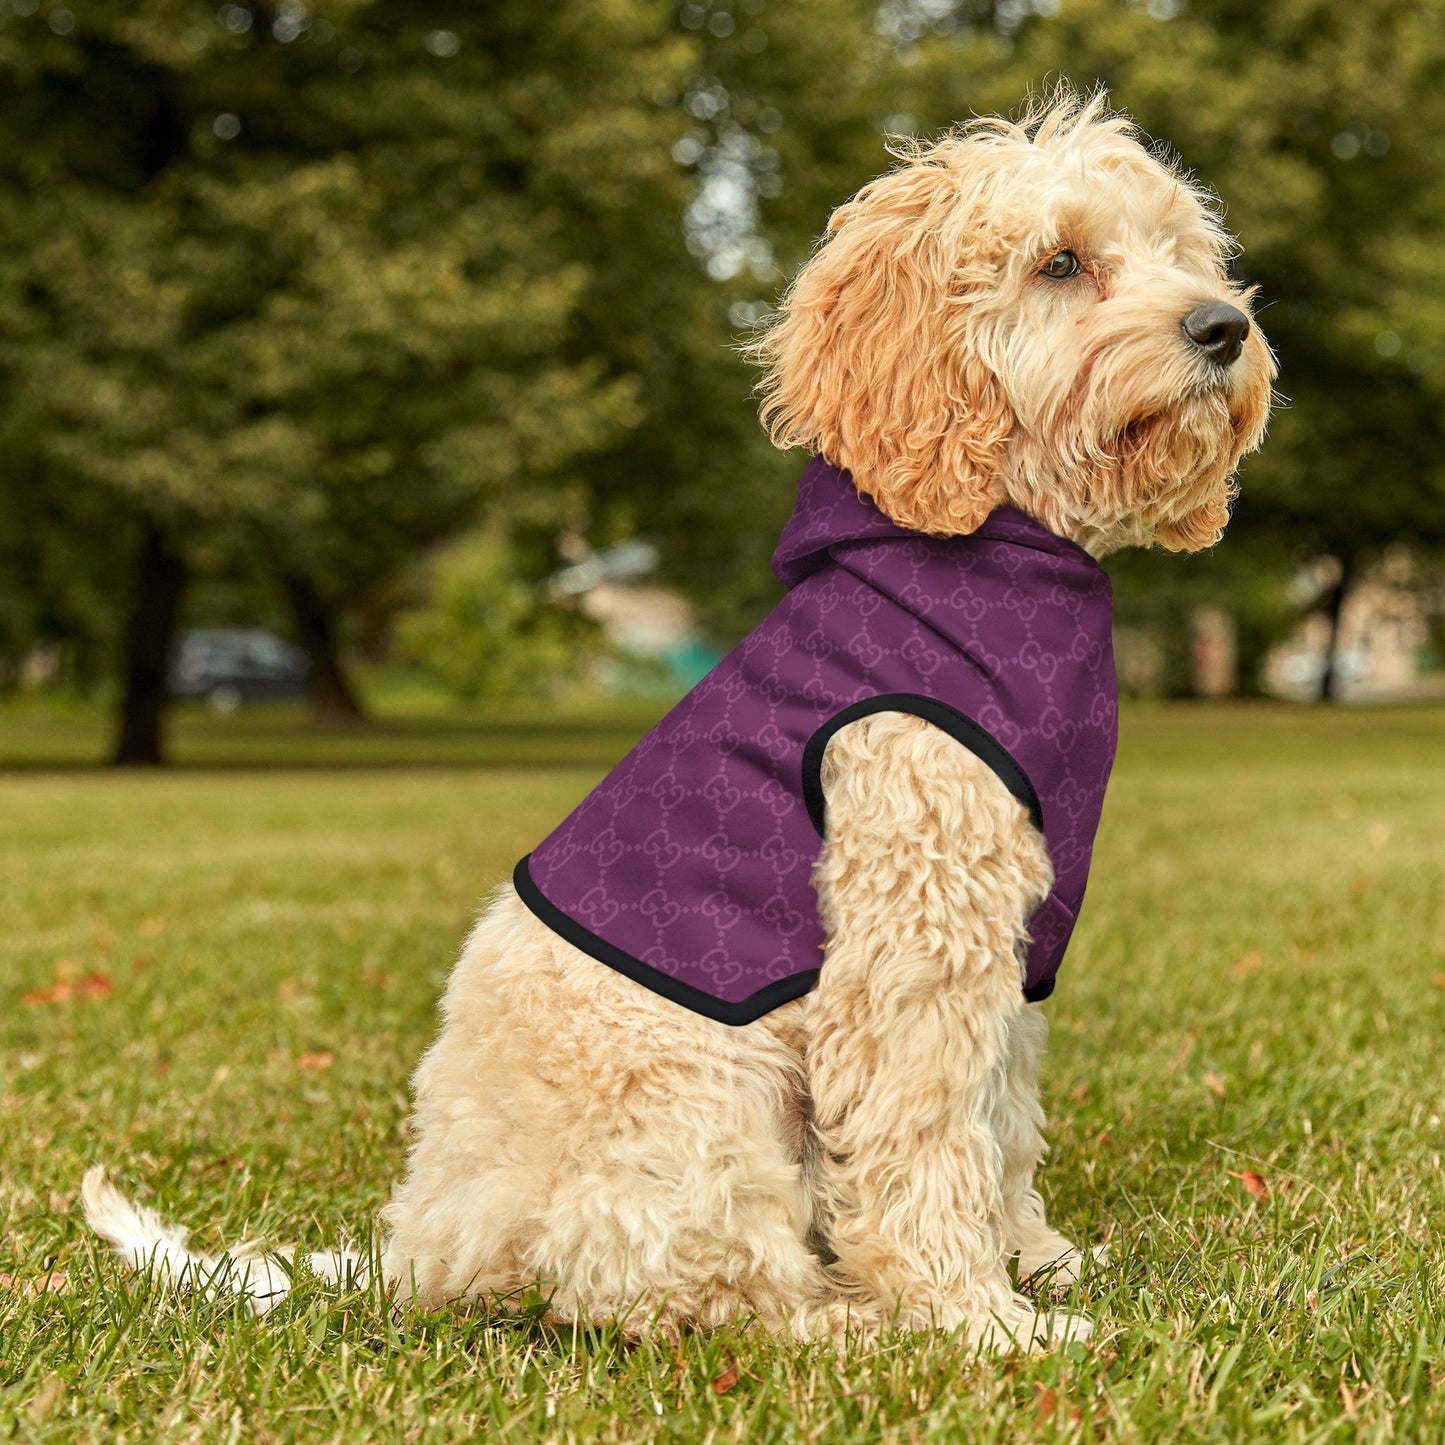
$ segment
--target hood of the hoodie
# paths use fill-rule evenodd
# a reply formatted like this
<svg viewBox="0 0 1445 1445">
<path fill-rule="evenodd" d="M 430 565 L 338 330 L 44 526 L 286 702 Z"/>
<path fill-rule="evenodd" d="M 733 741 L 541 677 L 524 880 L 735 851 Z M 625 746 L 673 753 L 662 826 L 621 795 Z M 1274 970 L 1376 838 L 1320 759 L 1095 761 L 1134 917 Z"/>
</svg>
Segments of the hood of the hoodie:
<svg viewBox="0 0 1445 1445">
<path fill-rule="evenodd" d="M 838 558 L 834 549 L 858 542 L 917 541 L 923 535 L 900 528 L 858 489 L 851 474 L 816 456 L 808 465 L 801 476 L 796 503 L 772 557 L 772 570 L 782 584 L 789 589 Z M 966 543 L 971 539 L 995 539 L 1021 545 L 1082 565 L 1078 569 L 1092 575 L 1102 571 L 1096 560 L 1074 542 L 1058 536 L 1012 505 L 997 508 L 977 531 L 966 538 L 936 539 L 947 545 Z"/>
</svg>

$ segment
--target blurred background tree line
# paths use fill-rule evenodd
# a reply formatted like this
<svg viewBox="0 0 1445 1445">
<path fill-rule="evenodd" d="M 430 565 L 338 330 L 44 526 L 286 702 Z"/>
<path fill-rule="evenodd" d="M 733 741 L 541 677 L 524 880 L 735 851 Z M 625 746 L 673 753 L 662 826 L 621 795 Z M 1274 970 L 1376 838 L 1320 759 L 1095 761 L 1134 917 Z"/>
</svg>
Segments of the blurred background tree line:
<svg viewBox="0 0 1445 1445">
<path fill-rule="evenodd" d="M 1445 549 L 1445 0 L 519 0 L 455 7 L 361 0 L 212 5 L 184 0 L 0 0 L 0 686 L 16 686 L 27 658 L 48 657 L 58 685 L 115 698 L 117 760 L 159 761 L 168 664 L 182 623 L 264 621 L 306 648 L 315 711 L 333 722 L 361 716 L 349 656 L 412 656 L 470 697 L 521 691 L 562 675 L 581 644 L 582 622 L 540 584 L 639 535 L 655 544 L 659 583 L 689 598 L 709 638 L 725 646 L 777 596 L 765 567 L 800 467 L 762 439 L 737 342 L 760 320 L 839 202 L 887 165 L 884 132 L 929 134 L 973 113 L 1010 109 L 1052 78 L 1099 84 L 1226 200 L 1288 397 L 1263 453 L 1249 463 L 1228 544 L 1204 558 L 1114 558 L 1120 623 L 1154 639 L 1165 687 L 1184 686 L 1200 608 L 1224 609 L 1238 627 L 1243 682 L 1311 600 L 1336 619 L 1354 583 L 1390 556 L 1419 580 Z"/>
</svg>

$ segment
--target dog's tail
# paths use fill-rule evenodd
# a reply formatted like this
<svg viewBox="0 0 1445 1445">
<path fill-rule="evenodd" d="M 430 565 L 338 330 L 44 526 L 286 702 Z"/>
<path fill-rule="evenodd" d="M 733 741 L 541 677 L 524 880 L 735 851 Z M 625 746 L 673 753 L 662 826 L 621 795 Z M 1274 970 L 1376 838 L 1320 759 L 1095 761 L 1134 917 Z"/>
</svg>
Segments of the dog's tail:
<svg viewBox="0 0 1445 1445">
<path fill-rule="evenodd" d="M 208 1298 L 231 1296 L 244 1298 L 254 1314 L 264 1314 L 283 1299 L 291 1288 L 295 1251 L 290 1247 L 267 1250 L 254 1241 L 214 1256 L 195 1253 L 187 1248 L 187 1229 L 166 1223 L 154 1210 L 132 1204 L 107 1180 L 105 1166 L 97 1165 L 88 1170 L 82 1181 L 81 1197 L 86 1222 L 126 1263 L 160 1282 L 177 1288 L 199 1290 Z M 305 1255 L 310 1271 L 329 1283 L 364 1285 L 370 1277 L 370 1261 L 355 1250 L 344 1248 Z"/>
</svg>

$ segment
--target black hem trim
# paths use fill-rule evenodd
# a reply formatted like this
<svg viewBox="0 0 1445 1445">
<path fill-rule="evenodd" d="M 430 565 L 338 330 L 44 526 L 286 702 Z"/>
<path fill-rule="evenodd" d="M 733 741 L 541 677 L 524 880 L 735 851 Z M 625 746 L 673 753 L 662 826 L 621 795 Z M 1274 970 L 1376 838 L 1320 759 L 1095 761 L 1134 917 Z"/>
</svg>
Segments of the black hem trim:
<svg viewBox="0 0 1445 1445">
<path fill-rule="evenodd" d="M 1030 987 L 1024 987 L 1023 995 L 1026 1002 L 1033 1003 L 1043 1002 L 1054 992 L 1056 979 L 1050 978 Z"/>
<path fill-rule="evenodd" d="M 845 726 L 861 718 L 886 710 L 912 714 L 943 730 L 993 769 L 1014 797 L 1027 808 L 1035 827 L 1043 831 L 1042 811 L 1037 794 L 1025 771 L 1005 748 L 975 721 L 942 701 L 920 694 L 902 692 L 877 695 L 844 708 L 813 732 L 805 746 L 802 761 L 802 788 L 805 805 L 819 836 L 825 836 L 825 800 L 821 780 L 821 768 L 828 741 Z"/>
<path fill-rule="evenodd" d="M 740 1002 L 728 1002 L 675 978 L 638 959 L 596 935 L 562 911 L 541 892 L 530 875 L 528 854 L 517 863 L 512 879 L 519 898 L 537 918 L 559 936 L 593 958 L 670 1001 L 729 1026 L 744 1026 L 813 989 L 820 970 L 812 969 L 769 984 Z"/>
</svg>

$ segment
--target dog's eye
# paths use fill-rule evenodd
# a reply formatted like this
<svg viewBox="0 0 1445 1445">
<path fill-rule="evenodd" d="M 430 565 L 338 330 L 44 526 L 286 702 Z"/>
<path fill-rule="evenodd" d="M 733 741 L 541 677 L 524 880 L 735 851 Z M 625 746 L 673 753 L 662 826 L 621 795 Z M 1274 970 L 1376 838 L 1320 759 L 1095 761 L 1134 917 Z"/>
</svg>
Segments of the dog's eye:
<svg viewBox="0 0 1445 1445">
<path fill-rule="evenodd" d="M 1081 269 L 1081 265 L 1077 256 L 1070 250 L 1061 250 L 1047 259 L 1040 268 L 1040 273 L 1050 279 L 1057 280 L 1067 280 L 1078 274 Z"/>
</svg>

